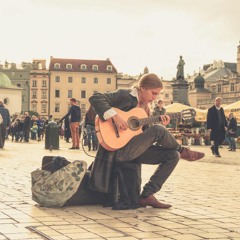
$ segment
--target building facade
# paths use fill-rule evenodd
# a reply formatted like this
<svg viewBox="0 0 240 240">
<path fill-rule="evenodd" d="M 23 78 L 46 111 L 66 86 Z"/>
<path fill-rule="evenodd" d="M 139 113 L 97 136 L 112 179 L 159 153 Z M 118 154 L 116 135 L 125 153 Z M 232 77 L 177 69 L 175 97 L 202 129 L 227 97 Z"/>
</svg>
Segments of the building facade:
<svg viewBox="0 0 240 240">
<path fill-rule="evenodd" d="M 200 93 L 198 88 L 197 90 L 195 85 L 195 81 L 198 75 L 196 72 L 193 76 L 187 77 L 190 84 L 189 95 L 191 95 L 191 105 L 196 108 L 207 109 L 213 105 L 216 97 L 223 97 L 223 104 L 230 104 L 240 100 L 240 44 L 237 48 L 237 63 L 232 63 L 221 61 L 215 61 L 211 64 L 205 64 L 199 74 L 205 79 L 203 88 L 209 90 L 210 94 L 205 91 Z"/>
<path fill-rule="evenodd" d="M 11 81 L 7 75 L 1 72 L 0 73 L 0 100 L 4 103 L 5 107 L 9 110 L 10 115 L 16 114 L 20 114 L 21 113 L 22 105 L 22 89 L 13 85 L 11 82 Z"/>
<path fill-rule="evenodd" d="M 81 108 L 83 116 L 90 105 L 88 100 L 91 95 L 95 92 L 108 92 L 116 90 L 117 86 L 117 71 L 116 69 L 109 59 L 103 60 L 94 60 L 72 59 L 55 58 L 51 57 L 50 61 L 49 72 L 49 87 L 50 91 L 49 106 L 49 114 L 53 115 L 54 119 L 59 119 L 64 116 L 67 112 L 69 108 L 69 98 L 76 98 Z"/>
<path fill-rule="evenodd" d="M 11 80 L 12 84 L 20 88 L 22 92 L 22 97 L 21 101 L 22 111 L 28 111 L 30 106 L 30 83 L 29 85 L 30 79 L 30 71 L 32 67 L 32 64 L 30 63 L 22 62 L 21 65 L 17 65 L 16 63 L 11 63 L 5 62 L 5 64 L 4 65 L 0 65 L 0 72 L 2 72 L 6 74 L 9 78 Z"/>
<path fill-rule="evenodd" d="M 29 110 L 35 112 L 36 112 L 46 118 L 49 114 L 49 72 L 47 68 L 46 67 L 46 60 L 38 59 L 34 59 L 33 61 L 32 68 L 30 71 L 30 106 Z"/>
</svg>

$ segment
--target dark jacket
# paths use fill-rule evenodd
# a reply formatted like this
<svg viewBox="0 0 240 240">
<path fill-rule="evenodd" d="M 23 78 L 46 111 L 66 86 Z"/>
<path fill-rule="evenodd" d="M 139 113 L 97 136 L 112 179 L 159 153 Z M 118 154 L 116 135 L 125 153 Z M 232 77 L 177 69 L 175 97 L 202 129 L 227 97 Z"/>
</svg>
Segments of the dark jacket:
<svg viewBox="0 0 240 240">
<path fill-rule="evenodd" d="M 30 130 L 31 126 L 31 117 L 30 116 L 26 116 L 24 119 L 24 130 Z"/>
<path fill-rule="evenodd" d="M 227 128 L 228 128 L 228 136 L 233 137 L 235 137 L 233 138 L 237 137 L 236 135 L 237 127 L 237 123 L 236 118 L 232 117 L 234 118 L 232 118 L 229 120 Z"/>
<path fill-rule="evenodd" d="M 112 174 L 114 158 L 115 158 L 116 152 L 111 152 L 104 149 L 103 147 L 99 146 L 99 149 L 97 153 L 90 173 L 89 184 L 89 188 L 96 191 L 104 192 L 106 193 L 110 191 L 110 181 Z M 130 90 L 120 90 L 110 93 L 100 94 L 102 93 L 96 93 L 92 96 L 91 96 L 89 100 L 96 112 L 102 120 L 104 120 L 103 116 L 105 112 L 113 107 L 115 107 L 124 111 L 128 111 L 137 106 L 138 102 L 136 97 L 134 97 L 130 94 Z"/>
<path fill-rule="evenodd" d="M 220 111 L 222 119 L 223 124 L 221 129 L 219 129 L 219 124 L 217 110 L 218 111 L 215 106 L 215 105 L 208 109 L 207 118 L 207 129 L 211 129 L 212 130 L 210 134 L 210 140 L 214 141 L 218 140 L 216 141 L 222 142 L 225 138 L 225 127 L 227 127 L 227 123 L 223 108 L 220 109 Z"/>
<path fill-rule="evenodd" d="M 95 121 L 96 113 L 92 106 L 91 106 L 87 112 L 86 111 L 85 118 L 85 128 L 87 125 L 94 126 L 95 126 Z"/>
<path fill-rule="evenodd" d="M 154 107 L 152 115 L 155 116 L 160 115 L 164 115 L 166 113 L 166 109 L 164 108 L 161 109 L 161 111 L 157 105 L 156 107 Z"/>
<path fill-rule="evenodd" d="M 2 115 L 3 121 L 3 126 L 6 127 L 10 126 L 11 121 L 10 118 L 9 110 L 2 105 L 0 105 L 0 114 Z"/>
<path fill-rule="evenodd" d="M 60 122 L 64 121 L 62 120 L 70 116 L 70 122 L 80 122 L 81 120 L 81 110 L 79 106 L 75 105 L 71 106 L 68 112 L 59 122 Z"/>
</svg>

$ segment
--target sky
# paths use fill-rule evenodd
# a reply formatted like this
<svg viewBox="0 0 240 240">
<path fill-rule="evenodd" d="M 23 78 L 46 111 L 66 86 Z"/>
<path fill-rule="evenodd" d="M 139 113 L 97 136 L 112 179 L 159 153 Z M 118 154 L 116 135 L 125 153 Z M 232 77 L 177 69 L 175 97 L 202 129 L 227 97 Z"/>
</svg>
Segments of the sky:
<svg viewBox="0 0 240 240">
<path fill-rule="evenodd" d="M 134 75 L 141 74 L 146 65 L 151 73 L 155 73 L 164 79 L 170 80 L 176 76 L 176 67 L 181 54 L 185 62 L 185 75 L 191 75 L 205 64 L 211 63 L 215 60 L 222 60 L 226 62 L 236 62 L 237 54 L 237 48 L 240 38 L 240 16 L 239 12 L 240 6 L 240 0 L 112 0 L 0 0 L 0 16 L 1 28 L 0 51 L 0 64 L 4 64 L 5 60 L 19 64 L 23 61 L 30 62 L 34 59 L 46 59 L 48 64 L 51 56 L 58 58 L 83 59 L 91 59 L 104 60 L 109 58 L 118 71 L 125 74 Z"/>
</svg>

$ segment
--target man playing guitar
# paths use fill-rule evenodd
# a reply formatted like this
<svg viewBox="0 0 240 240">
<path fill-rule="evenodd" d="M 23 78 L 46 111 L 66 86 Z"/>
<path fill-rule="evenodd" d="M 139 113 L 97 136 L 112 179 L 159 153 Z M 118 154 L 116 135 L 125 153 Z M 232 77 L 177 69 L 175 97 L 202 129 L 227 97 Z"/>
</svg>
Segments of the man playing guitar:
<svg viewBox="0 0 240 240">
<path fill-rule="evenodd" d="M 116 161 L 134 161 L 138 163 L 145 164 L 160 165 L 145 185 L 139 199 L 139 205 L 144 207 L 149 206 L 156 208 L 170 208 L 172 205 L 159 202 L 154 196 L 155 193 L 159 191 L 164 183 L 171 174 L 178 162 L 180 158 L 190 161 L 198 160 L 204 157 L 204 153 L 193 151 L 187 148 L 182 147 L 170 133 L 165 126 L 170 123 L 170 117 L 167 115 L 159 116 L 161 123 L 150 126 L 145 126 L 143 132 L 135 136 L 124 146 L 116 151 Z M 140 79 L 136 87 L 130 90 L 120 90 L 110 93 L 94 93 L 89 100 L 99 117 L 103 121 L 107 121 L 110 119 L 118 132 L 125 131 L 129 128 L 128 122 L 121 117 L 113 108 L 117 108 L 124 111 L 128 111 L 134 108 L 139 107 L 143 109 L 149 117 L 150 113 L 148 104 L 157 99 L 163 87 L 162 82 L 158 76 L 154 74 L 145 74 Z M 106 155 L 104 155 L 103 161 L 106 160 Z M 99 158 L 98 153 L 95 160 L 95 161 Z M 111 151 L 105 149 L 109 153 L 110 155 Z M 152 145 L 157 142 L 159 144 Z"/>
</svg>

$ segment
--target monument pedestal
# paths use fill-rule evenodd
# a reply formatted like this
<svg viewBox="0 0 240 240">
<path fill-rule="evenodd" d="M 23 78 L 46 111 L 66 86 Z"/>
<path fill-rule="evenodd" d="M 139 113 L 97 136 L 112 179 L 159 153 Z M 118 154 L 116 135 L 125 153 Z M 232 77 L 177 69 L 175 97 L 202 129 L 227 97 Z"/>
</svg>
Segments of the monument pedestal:
<svg viewBox="0 0 240 240">
<path fill-rule="evenodd" d="M 188 96 L 188 91 L 189 83 L 185 80 L 176 80 L 171 84 L 173 89 L 173 102 L 181 103 L 182 104 L 189 105 Z"/>
</svg>

